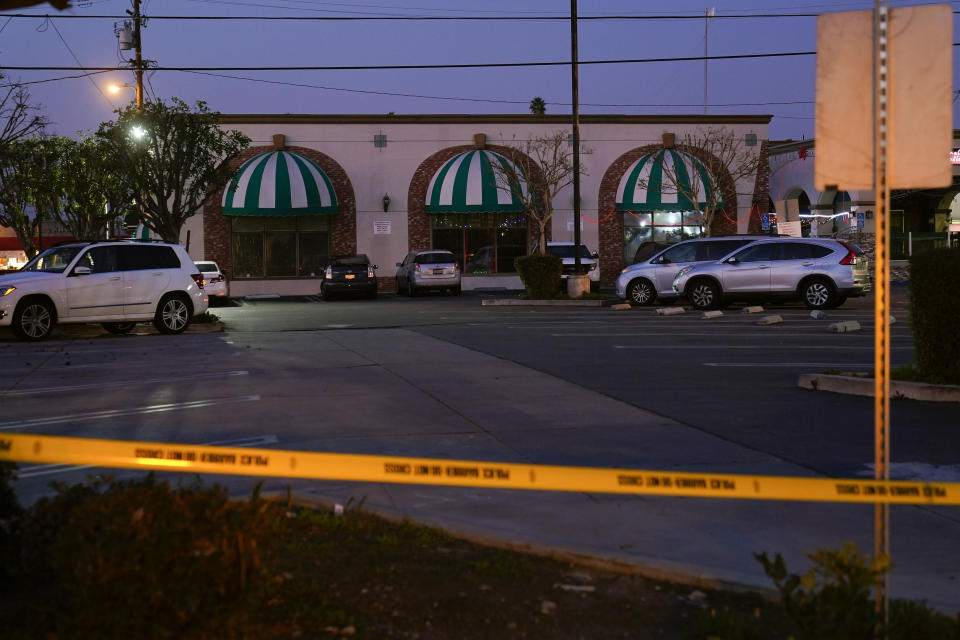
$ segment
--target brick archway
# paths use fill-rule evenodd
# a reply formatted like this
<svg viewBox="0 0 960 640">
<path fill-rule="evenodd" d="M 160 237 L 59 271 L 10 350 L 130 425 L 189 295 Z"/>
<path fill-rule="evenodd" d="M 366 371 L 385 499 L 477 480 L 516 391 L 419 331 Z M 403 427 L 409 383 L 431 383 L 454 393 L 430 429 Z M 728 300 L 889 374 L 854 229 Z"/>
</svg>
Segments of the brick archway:
<svg viewBox="0 0 960 640">
<path fill-rule="evenodd" d="M 427 189 L 432 178 L 447 161 L 459 154 L 477 149 L 476 145 L 462 145 L 446 148 L 431 155 L 419 165 L 411 180 L 408 192 L 407 204 L 408 218 L 407 222 L 408 242 L 408 251 L 414 251 L 431 249 L 431 224 L 430 215 L 425 212 Z M 520 156 L 524 157 L 524 166 L 538 167 L 531 159 L 514 148 L 495 145 L 487 145 L 482 148 L 508 158 Z M 537 222 L 528 221 L 527 250 L 532 247 L 537 235 Z M 551 237 L 549 222 L 546 229 L 547 239 Z"/>
<path fill-rule="evenodd" d="M 352 183 L 342 166 L 329 156 L 313 149 L 287 146 L 282 149 L 302 156 L 312 161 L 326 174 L 333 186 L 339 206 L 339 212 L 332 217 L 330 237 L 331 253 L 343 255 L 357 253 L 356 200 Z M 228 280 L 232 279 L 232 264 L 230 260 L 230 225 L 228 217 L 222 214 L 221 209 L 225 185 L 207 198 L 203 207 L 204 251 L 206 259 L 217 262 Z M 230 166 L 237 167 L 257 155 L 278 150 L 274 146 L 249 147 L 229 161 Z"/>
<path fill-rule="evenodd" d="M 623 255 L 623 213 L 616 210 L 616 199 L 618 186 L 629 167 L 641 157 L 657 152 L 664 148 L 660 143 L 633 149 L 618 157 L 608 168 L 604 174 L 600 184 L 598 196 L 598 211 L 602 213 L 598 224 L 601 280 L 601 286 L 612 286 L 624 266 Z M 737 192 L 729 174 L 725 169 L 720 171 L 719 182 L 723 195 L 723 202 L 727 211 L 737 212 Z M 711 234 L 716 235 L 725 235 L 737 233 L 736 212 L 733 217 L 720 213 L 715 216 L 711 226 Z M 679 144 L 674 147 L 677 151 L 694 156 L 708 168 L 717 166 L 718 162 L 715 156 L 703 150 Z M 601 212 L 609 212 L 606 216 Z"/>
</svg>

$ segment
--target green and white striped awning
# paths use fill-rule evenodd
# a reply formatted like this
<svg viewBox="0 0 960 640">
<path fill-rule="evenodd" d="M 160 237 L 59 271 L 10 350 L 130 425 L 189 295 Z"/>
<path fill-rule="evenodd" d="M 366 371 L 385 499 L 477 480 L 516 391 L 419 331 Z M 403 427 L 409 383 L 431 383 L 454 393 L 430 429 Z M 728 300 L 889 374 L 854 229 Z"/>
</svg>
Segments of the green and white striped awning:
<svg viewBox="0 0 960 640">
<path fill-rule="evenodd" d="M 331 215 L 338 213 L 338 203 L 331 180 L 314 162 L 300 155 L 287 151 L 272 151 L 255 156 L 246 162 L 225 190 L 222 202 L 222 214 L 233 216 L 276 216 Z"/>
<path fill-rule="evenodd" d="M 139 240 L 146 240 L 150 239 L 150 230 L 144 223 L 140 222 L 135 229 L 133 233 L 132 238 Z"/>
<path fill-rule="evenodd" d="M 623 211 L 680 211 L 703 210 L 707 203 L 707 195 L 713 187 L 708 172 L 701 162 L 690 154 L 671 149 L 663 149 L 641 157 L 628 168 L 618 186 L 615 209 Z M 699 207 L 693 206 L 693 197 L 699 201 Z"/>
<path fill-rule="evenodd" d="M 522 172 L 513 162 L 500 154 L 485 150 L 472 150 L 456 155 L 445 163 L 432 178 L 427 189 L 425 208 L 426 213 L 473 213 L 518 212 L 524 211 L 522 200 L 526 195 L 528 187 Z M 508 183 L 503 174 L 498 174 L 494 169 L 495 164 L 513 170 L 521 179 L 519 186 L 520 194 L 516 194 L 505 188 Z"/>
</svg>

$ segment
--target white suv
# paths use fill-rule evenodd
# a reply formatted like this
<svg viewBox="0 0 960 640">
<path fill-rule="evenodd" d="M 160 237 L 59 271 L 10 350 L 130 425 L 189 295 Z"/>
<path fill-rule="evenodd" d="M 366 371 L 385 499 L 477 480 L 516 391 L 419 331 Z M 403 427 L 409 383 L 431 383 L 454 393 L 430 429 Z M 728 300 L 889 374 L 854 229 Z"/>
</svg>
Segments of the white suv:
<svg viewBox="0 0 960 640">
<path fill-rule="evenodd" d="M 17 337 L 26 340 L 41 340 L 50 335 L 56 323 L 102 323 L 105 329 L 114 333 L 128 333 L 137 322 L 152 320 L 158 332 L 172 334 L 184 332 L 193 315 L 207 311 L 208 299 L 202 287 L 203 278 L 183 247 L 175 244 L 152 242 L 109 241 L 105 242 L 63 244 L 44 251 L 15 273 L 0 276 L 0 327 L 10 326 Z"/>
</svg>

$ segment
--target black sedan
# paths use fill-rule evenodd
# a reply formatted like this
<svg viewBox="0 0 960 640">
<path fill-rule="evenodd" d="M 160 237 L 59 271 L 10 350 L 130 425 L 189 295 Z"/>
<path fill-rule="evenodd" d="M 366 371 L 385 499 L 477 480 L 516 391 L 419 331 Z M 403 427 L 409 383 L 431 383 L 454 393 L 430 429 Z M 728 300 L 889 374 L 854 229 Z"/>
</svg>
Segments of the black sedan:
<svg viewBox="0 0 960 640">
<path fill-rule="evenodd" d="M 321 286 L 321 296 L 328 301 L 341 294 L 361 294 L 371 298 L 376 298 L 377 292 L 376 265 L 371 264 L 369 259 L 364 253 L 355 255 L 337 256 L 332 257 L 326 268 Z"/>
</svg>

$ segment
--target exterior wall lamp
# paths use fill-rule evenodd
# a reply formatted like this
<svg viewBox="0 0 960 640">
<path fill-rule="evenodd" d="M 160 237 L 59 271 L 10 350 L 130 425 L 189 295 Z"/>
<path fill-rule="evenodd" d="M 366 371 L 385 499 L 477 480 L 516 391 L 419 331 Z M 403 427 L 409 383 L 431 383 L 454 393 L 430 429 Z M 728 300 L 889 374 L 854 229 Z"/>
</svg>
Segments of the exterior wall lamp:
<svg viewBox="0 0 960 640">
<path fill-rule="evenodd" d="M 390 202 L 391 201 L 388 195 L 388 194 L 385 193 L 382 200 L 383 208 L 383 212 L 387 212 L 389 208 Z"/>
</svg>

